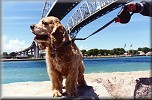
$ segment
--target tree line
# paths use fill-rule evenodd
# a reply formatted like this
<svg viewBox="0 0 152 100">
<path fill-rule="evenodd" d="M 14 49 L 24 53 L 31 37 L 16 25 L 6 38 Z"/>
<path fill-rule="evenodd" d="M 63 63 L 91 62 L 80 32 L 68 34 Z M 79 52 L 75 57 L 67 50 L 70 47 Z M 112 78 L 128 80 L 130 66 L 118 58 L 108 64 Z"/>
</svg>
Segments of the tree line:
<svg viewBox="0 0 152 100">
<path fill-rule="evenodd" d="M 5 52 L 3 52 L 2 57 L 12 57 L 12 58 L 16 57 L 16 53 L 14 52 L 9 53 Z"/>
<path fill-rule="evenodd" d="M 91 49 L 87 51 L 88 50 L 81 50 L 82 54 L 85 55 L 89 56 L 93 55 L 94 56 L 101 55 L 105 56 L 110 55 L 123 55 L 125 53 L 132 55 L 138 55 L 139 53 L 139 51 L 141 51 L 145 53 L 146 54 L 148 52 L 152 51 L 152 48 L 144 47 L 142 48 L 138 48 L 137 50 L 133 50 L 133 49 L 127 51 L 123 48 L 115 48 L 111 50 L 103 49 Z"/>
<path fill-rule="evenodd" d="M 115 48 L 111 50 L 103 49 L 91 49 L 87 51 L 88 50 L 81 50 L 82 53 L 85 57 L 85 55 L 89 56 L 93 55 L 94 56 L 102 55 L 100 56 L 104 55 L 102 56 L 113 55 L 124 55 L 122 54 L 127 53 L 133 55 L 137 55 L 140 53 L 137 51 L 141 51 L 145 53 L 146 53 L 151 51 L 152 53 L 152 48 L 144 47 L 143 48 L 139 48 L 136 50 L 132 50 L 134 49 L 126 51 L 124 48 Z M 17 55 L 15 52 L 12 52 L 8 54 L 7 52 L 3 52 L 2 56 L 15 58 Z"/>
</svg>

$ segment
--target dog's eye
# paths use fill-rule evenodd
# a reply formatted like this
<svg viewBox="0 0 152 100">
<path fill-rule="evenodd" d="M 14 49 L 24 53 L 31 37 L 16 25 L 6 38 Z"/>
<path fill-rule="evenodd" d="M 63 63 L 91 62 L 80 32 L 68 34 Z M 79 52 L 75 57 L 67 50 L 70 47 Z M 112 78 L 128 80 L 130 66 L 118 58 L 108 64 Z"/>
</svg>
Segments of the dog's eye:
<svg viewBox="0 0 152 100">
<path fill-rule="evenodd" d="M 42 24 L 47 25 L 48 25 L 48 23 L 43 21 L 42 20 Z"/>
</svg>

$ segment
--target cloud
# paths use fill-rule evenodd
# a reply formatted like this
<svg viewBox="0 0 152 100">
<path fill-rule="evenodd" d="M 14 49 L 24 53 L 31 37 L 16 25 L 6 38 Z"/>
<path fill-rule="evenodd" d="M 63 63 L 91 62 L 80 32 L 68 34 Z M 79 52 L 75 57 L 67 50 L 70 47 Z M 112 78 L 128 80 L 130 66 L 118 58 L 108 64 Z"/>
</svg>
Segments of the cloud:
<svg viewBox="0 0 152 100">
<path fill-rule="evenodd" d="M 24 40 L 14 39 L 12 39 L 8 40 L 7 36 L 3 35 L 2 36 L 2 52 L 10 52 L 8 53 L 13 52 L 14 52 L 22 50 L 30 46 L 32 44 L 27 44 Z"/>
</svg>

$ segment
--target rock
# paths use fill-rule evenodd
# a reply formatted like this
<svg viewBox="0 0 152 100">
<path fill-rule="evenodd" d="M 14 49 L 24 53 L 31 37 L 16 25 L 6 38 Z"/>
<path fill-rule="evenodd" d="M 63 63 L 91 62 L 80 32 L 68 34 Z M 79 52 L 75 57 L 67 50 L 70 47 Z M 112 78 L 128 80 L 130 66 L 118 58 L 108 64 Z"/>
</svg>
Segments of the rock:
<svg viewBox="0 0 152 100">
<path fill-rule="evenodd" d="M 137 99 L 152 99 L 152 77 L 148 78 L 139 78 L 139 80 L 136 80 L 136 84 L 134 92 L 134 98 Z"/>
</svg>

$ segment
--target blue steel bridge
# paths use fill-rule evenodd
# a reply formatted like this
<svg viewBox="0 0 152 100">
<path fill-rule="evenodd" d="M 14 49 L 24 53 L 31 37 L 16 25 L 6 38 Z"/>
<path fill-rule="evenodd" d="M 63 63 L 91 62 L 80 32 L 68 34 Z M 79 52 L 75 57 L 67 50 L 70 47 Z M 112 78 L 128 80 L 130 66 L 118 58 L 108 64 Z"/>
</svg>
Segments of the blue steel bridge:
<svg viewBox="0 0 152 100">
<path fill-rule="evenodd" d="M 77 8 L 68 20 L 65 26 L 64 26 L 66 30 L 71 38 L 75 38 L 78 33 L 84 26 L 97 19 L 100 17 L 104 16 L 106 14 L 131 1 L 133 0 L 46 0 L 44 4 L 44 6 L 41 18 L 51 16 L 55 16 L 59 18 L 61 21 L 73 8 L 77 7 Z M 29 55 L 37 59 L 38 58 L 40 58 L 43 51 L 39 50 L 39 48 L 37 42 L 33 40 L 33 41 L 31 44 L 31 46 L 23 50 L 16 52 L 17 55 Z"/>
</svg>

